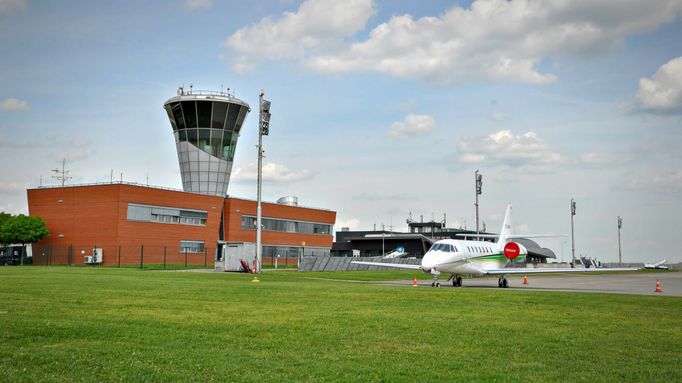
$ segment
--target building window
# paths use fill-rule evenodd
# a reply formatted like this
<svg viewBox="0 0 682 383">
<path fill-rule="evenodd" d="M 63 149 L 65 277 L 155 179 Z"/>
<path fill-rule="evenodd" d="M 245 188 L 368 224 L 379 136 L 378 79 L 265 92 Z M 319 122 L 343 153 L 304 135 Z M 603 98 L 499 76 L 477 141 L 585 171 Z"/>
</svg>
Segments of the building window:
<svg viewBox="0 0 682 383">
<path fill-rule="evenodd" d="M 153 222 L 171 224 L 193 225 L 204 226 L 207 224 L 207 211 L 201 211 L 182 209 L 170 207 L 154 206 L 128 203 L 127 219 L 130 221 Z"/>
<path fill-rule="evenodd" d="M 284 219 L 262 218 L 263 230 L 270 231 L 284 232 L 304 234 L 314 234 L 331 235 L 332 225 L 326 224 L 287 220 Z M 257 228 L 256 222 L 257 218 L 252 216 L 242 216 L 241 229 L 250 229 L 252 230 Z"/>
<path fill-rule="evenodd" d="M 204 242 L 202 241 L 195 241 L 183 240 L 181 241 L 180 242 L 180 252 L 195 253 L 203 253 L 205 250 Z"/>
</svg>

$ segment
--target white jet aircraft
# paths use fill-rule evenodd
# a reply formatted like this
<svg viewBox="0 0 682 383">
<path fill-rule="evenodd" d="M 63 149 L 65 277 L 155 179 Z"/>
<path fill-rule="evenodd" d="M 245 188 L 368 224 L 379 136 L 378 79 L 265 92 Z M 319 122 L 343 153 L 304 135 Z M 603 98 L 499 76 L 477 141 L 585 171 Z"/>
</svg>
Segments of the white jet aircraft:
<svg viewBox="0 0 682 383">
<path fill-rule="evenodd" d="M 509 286 L 507 275 L 521 274 L 564 273 L 607 271 L 634 271 L 638 268 L 539 268 L 535 269 L 523 268 L 508 268 L 509 264 L 523 262 L 528 251 L 522 244 L 512 241 L 519 238 L 556 237 L 552 234 L 534 235 L 516 235 L 512 234 L 511 219 L 512 206 L 508 205 L 500 235 L 466 235 L 484 238 L 498 238 L 498 242 L 492 242 L 477 240 L 461 240 L 447 239 L 436 241 L 423 257 L 420 265 L 357 261 L 350 262 L 363 265 L 378 266 L 416 270 L 420 270 L 433 276 L 432 287 L 440 287 L 439 278 L 440 274 L 450 274 L 448 281 L 452 280 L 453 286 L 462 286 L 462 275 L 483 276 L 498 276 L 498 286 L 504 288 Z"/>
<path fill-rule="evenodd" d="M 664 259 L 660 261 L 653 264 L 646 264 L 643 266 L 647 269 L 654 269 L 669 270 L 669 267 L 664 265 L 667 263 L 667 259 Z"/>
</svg>

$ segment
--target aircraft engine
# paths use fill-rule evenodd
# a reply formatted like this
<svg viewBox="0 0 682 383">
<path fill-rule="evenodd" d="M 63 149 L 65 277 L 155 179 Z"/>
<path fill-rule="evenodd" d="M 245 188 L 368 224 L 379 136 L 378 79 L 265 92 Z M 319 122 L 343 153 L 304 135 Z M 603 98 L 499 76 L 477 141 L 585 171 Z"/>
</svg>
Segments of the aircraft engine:
<svg viewBox="0 0 682 383">
<path fill-rule="evenodd" d="M 515 260 L 518 256 L 527 254 L 527 249 L 522 245 L 516 242 L 511 241 L 506 244 L 503 251 L 505 256 L 510 260 Z"/>
</svg>

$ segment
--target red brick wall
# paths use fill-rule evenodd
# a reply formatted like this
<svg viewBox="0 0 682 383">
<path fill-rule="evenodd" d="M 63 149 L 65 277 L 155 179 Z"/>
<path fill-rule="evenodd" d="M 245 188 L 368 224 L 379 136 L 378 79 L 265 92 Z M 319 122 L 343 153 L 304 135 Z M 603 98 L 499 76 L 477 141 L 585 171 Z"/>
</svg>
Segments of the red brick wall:
<svg viewBox="0 0 682 383">
<path fill-rule="evenodd" d="M 255 242 L 255 230 L 241 230 L 242 214 L 256 216 L 256 201 L 227 198 L 123 184 L 100 185 L 31 189 L 27 190 L 30 215 L 41 217 L 45 222 L 50 233 L 47 238 L 34 246 L 35 263 L 47 262 L 47 256 L 40 256 L 48 251 L 52 254 L 51 263 L 63 264 L 70 260 L 74 264 L 83 264 L 83 255 L 91 255 L 93 247 L 103 248 L 104 264 L 113 265 L 119 263 L 119 252 L 121 264 L 138 264 L 143 256 L 144 264 L 163 263 L 164 255 L 167 263 L 184 263 L 185 254 L 179 252 L 180 240 L 204 241 L 207 254 L 187 254 L 187 264 L 212 264 L 219 233 L 221 214 L 225 214 L 224 240 L 238 242 Z M 127 221 L 128 203 L 208 211 L 207 224 L 203 226 Z M 335 223 L 336 213 L 332 211 L 263 203 L 263 217 L 269 217 L 331 224 Z M 279 245 L 300 246 L 304 240 L 307 247 L 332 247 L 333 235 L 301 234 L 263 231 L 263 241 L 264 245 Z"/>
<path fill-rule="evenodd" d="M 257 205 L 255 201 L 232 198 L 227 198 L 225 202 L 225 236 L 228 241 L 243 242 L 255 242 L 256 230 L 241 230 L 241 223 L 242 215 L 257 216 Z M 325 223 L 334 225 L 336 217 L 336 212 L 324 210 L 289 206 L 271 203 L 262 203 L 263 217 L 305 221 L 310 222 Z M 301 242 L 305 241 L 307 247 L 331 247 L 333 242 L 333 235 L 283 233 L 282 232 L 263 231 L 262 240 L 264 245 L 278 245 L 301 246 Z"/>
<path fill-rule="evenodd" d="M 219 197 L 121 184 L 109 185 L 79 186 L 59 188 L 28 189 L 29 214 L 41 217 L 45 222 L 51 234 L 37 245 L 49 245 L 53 253 L 53 263 L 67 263 L 68 252 L 65 248 L 71 244 L 71 262 L 75 264 L 83 263 L 83 255 L 91 255 L 93 247 L 103 248 L 104 264 L 117 264 L 120 250 L 122 264 L 139 263 L 142 252 L 145 263 L 163 263 L 164 249 L 168 263 L 183 263 L 185 255 L 179 252 L 180 240 L 204 241 L 208 259 L 212 262 L 218 237 L 223 199 Z M 173 207 L 207 211 L 207 226 L 200 226 L 128 221 L 127 216 L 128 203 Z M 189 254 L 187 263 L 204 263 L 204 254 Z M 58 236 L 64 234 L 63 239 Z"/>
</svg>

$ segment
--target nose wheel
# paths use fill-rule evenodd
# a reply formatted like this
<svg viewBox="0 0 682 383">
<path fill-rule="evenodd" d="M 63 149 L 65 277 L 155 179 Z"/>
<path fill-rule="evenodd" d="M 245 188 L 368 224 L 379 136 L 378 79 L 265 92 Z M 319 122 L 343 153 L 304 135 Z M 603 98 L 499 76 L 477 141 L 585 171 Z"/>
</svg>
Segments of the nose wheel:
<svg viewBox="0 0 682 383">
<path fill-rule="evenodd" d="M 508 280 L 504 277 L 500 277 L 498 280 L 498 286 L 501 288 L 507 288 L 509 287 Z"/>
<path fill-rule="evenodd" d="M 433 281 L 431 285 L 431 286 L 436 288 L 440 287 L 440 284 L 438 280 L 440 273 L 440 272 L 432 268 L 431 273 L 433 277 Z"/>
</svg>

